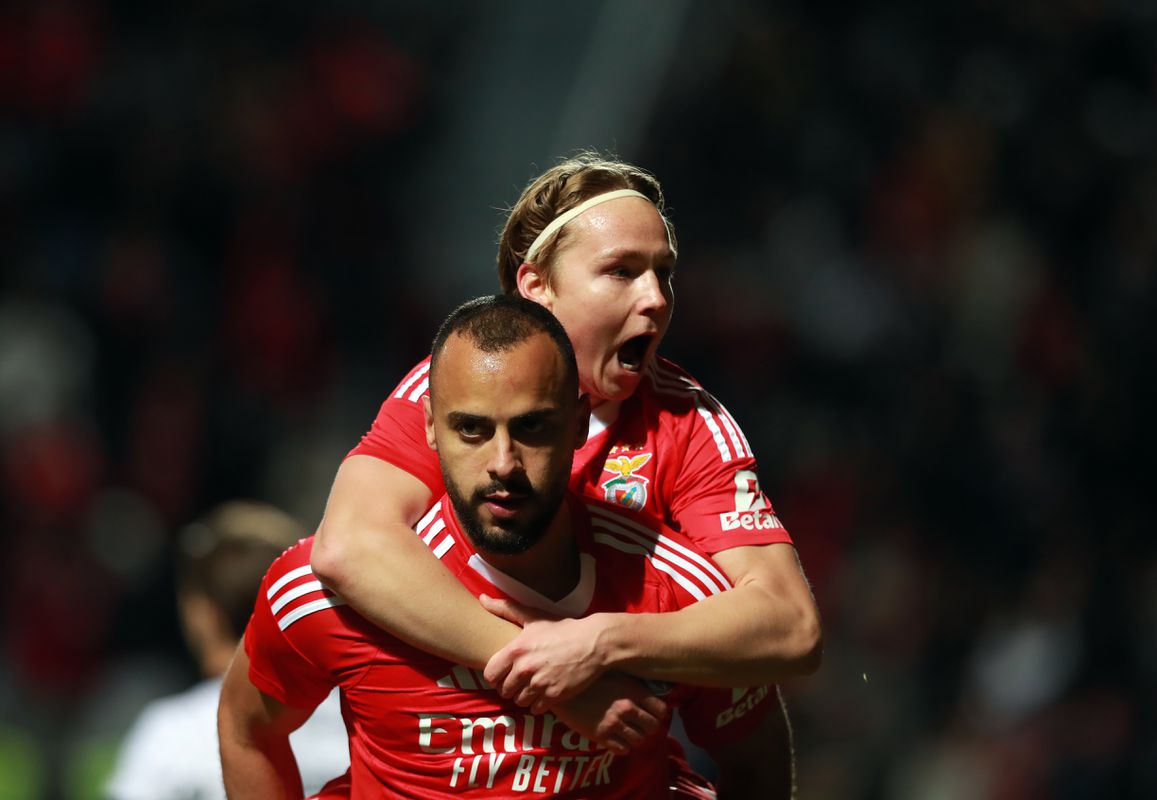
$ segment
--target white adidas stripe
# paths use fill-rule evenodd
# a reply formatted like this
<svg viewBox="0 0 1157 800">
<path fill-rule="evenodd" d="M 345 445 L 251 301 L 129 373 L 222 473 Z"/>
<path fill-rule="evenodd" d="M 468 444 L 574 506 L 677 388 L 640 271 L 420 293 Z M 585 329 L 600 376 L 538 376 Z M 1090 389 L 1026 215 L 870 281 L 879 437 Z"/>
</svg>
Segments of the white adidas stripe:
<svg viewBox="0 0 1157 800">
<path fill-rule="evenodd" d="M 281 630 L 285 630 L 294 623 L 304 617 L 314 613 L 338 606 L 345 605 L 345 601 L 338 596 L 321 598 L 296 607 L 288 613 L 278 619 L 278 625 Z"/>
<path fill-rule="evenodd" d="M 415 532 L 420 536 L 425 529 L 439 514 L 441 510 L 441 501 L 433 505 L 421 519 L 415 527 Z"/>
<path fill-rule="evenodd" d="M 451 673 L 436 681 L 436 685 L 442 688 L 455 688 L 473 691 L 486 690 L 493 690 L 493 686 L 486 680 L 482 671 L 470 669 L 460 665 L 454 665 Z"/>
<path fill-rule="evenodd" d="M 700 397 L 696 393 L 694 400 L 698 413 L 704 420 L 714 440 L 723 462 L 729 462 L 732 458 L 732 454 L 725 441 L 719 427 L 710 411 L 705 408 Z"/>
<path fill-rule="evenodd" d="M 447 534 L 433 550 L 435 556 L 440 559 L 454 546 L 455 542 L 453 537 L 451 534 Z"/>
<path fill-rule="evenodd" d="M 700 385 L 688 378 L 668 369 L 661 373 L 656 367 L 652 373 L 655 382 L 670 390 L 664 393 L 692 393 L 698 398 L 704 398 L 708 407 L 716 414 L 727 429 L 739 456 L 755 457 L 740 425 L 718 399 Z"/>
<path fill-rule="evenodd" d="M 605 537 L 613 537 L 624 545 L 618 549 L 633 547 L 640 548 L 636 552 L 644 553 L 655 566 L 683 580 L 679 582 L 694 580 L 705 595 L 719 593 L 725 590 L 725 585 L 721 585 L 715 581 L 704 571 L 662 544 L 639 536 L 621 527 L 609 523 L 604 526 L 596 527 L 595 539 L 609 544 Z M 660 542 L 671 543 L 665 537 Z"/>
<path fill-rule="evenodd" d="M 731 587 L 730 581 L 714 562 L 700 553 L 673 540 L 650 527 L 639 523 L 614 509 L 587 503 L 587 508 L 597 522 L 607 522 L 626 527 L 649 540 L 663 543 L 680 554 L 713 577 L 720 590 Z"/>
<path fill-rule="evenodd" d="M 602 533 L 594 533 L 593 540 L 624 552 L 640 555 L 646 558 L 658 569 L 669 574 L 697 600 L 703 600 L 708 596 L 701 586 L 695 583 L 670 565 L 660 559 L 654 558 L 651 550 L 641 545 L 631 544 L 613 535 Z"/>
<path fill-rule="evenodd" d="M 402 398 L 413 385 L 424 377 L 429 370 L 431 363 L 427 361 L 420 367 L 405 381 L 400 385 L 393 396 L 398 399 Z"/>
<path fill-rule="evenodd" d="M 426 377 L 415 387 L 408 397 L 411 402 L 417 402 L 428 389 L 429 385 L 429 378 Z"/>
<path fill-rule="evenodd" d="M 281 617 L 277 617 L 280 612 L 296 600 L 308 595 L 326 590 L 319 580 L 315 579 L 305 581 L 290 588 L 285 588 L 294 581 L 306 577 L 313 577 L 313 572 L 308 564 L 289 571 L 273 584 L 267 591 L 267 599 L 270 603 L 270 611 L 276 618 L 280 629 L 284 630 L 304 616 L 339 605 L 344 605 L 345 601 L 336 596 L 324 597 L 296 606 Z"/>
<path fill-rule="evenodd" d="M 446 528 L 446 521 L 442 513 L 442 502 L 440 501 L 431 507 L 415 528 L 415 533 L 421 537 L 424 543 L 429 546 L 436 557 L 440 559 L 452 548 L 455 543 L 452 534 L 446 533 L 435 546 L 434 541 Z"/>
<path fill-rule="evenodd" d="M 272 585 L 267 592 L 267 599 L 271 600 L 285 585 L 301 577 L 312 574 L 312 569 L 308 564 L 294 569 L 287 573 Z"/>
<path fill-rule="evenodd" d="M 284 607 L 295 600 L 303 596 L 314 592 L 323 591 L 324 588 L 319 580 L 313 580 L 298 585 L 280 595 L 274 602 L 270 596 L 272 613 L 276 615 Z"/>
<path fill-rule="evenodd" d="M 740 457 L 753 457 L 753 453 L 739 425 L 716 398 L 700 386 L 684 376 L 669 372 L 661 372 L 653 365 L 647 370 L 656 392 L 670 396 L 677 396 L 692 399 L 698 412 L 710 432 L 724 462 Z"/>
<path fill-rule="evenodd" d="M 613 546 L 622 551 L 644 555 L 658 568 L 673 576 L 699 599 L 724 591 L 731 585 L 716 568 L 700 556 L 667 537 L 653 532 L 648 535 L 639 533 L 623 520 L 596 520 L 593 526 L 595 540 Z"/>
<path fill-rule="evenodd" d="M 440 532 L 445 529 L 446 525 L 445 519 L 440 516 L 430 527 L 428 531 L 422 536 L 423 542 L 429 545 L 437 535 Z"/>
<path fill-rule="evenodd" d="M 716 416 L 723 425 L 729 435 L 733 448 L 739 457 L 750 456 L 750 453 L 746 446 L 746 439 L 738 432 L 738 426 L 730 416 L 713 396 L 704 392 L 706 403 L 714 408 Z"/>
</svg>

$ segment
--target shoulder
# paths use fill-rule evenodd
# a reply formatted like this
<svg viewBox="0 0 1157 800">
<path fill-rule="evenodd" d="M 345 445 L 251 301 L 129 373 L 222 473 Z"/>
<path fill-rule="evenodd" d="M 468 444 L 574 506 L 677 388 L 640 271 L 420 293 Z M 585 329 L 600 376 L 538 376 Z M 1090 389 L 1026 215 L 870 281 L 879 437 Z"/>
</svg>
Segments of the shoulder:
<svg viewBox="0 0 1157 800">
<path fill-rule="evenodd" d="M 420 402 L 421 398 L 428 393 L 429 385 L 429 373 L 431 362 L 431 357 L 427 356 L 407 373 L 405 377 L 395 388 L 388 399 L 405 402 L 416 403 Z"/>
<path fill-rule="evenodd" d="M 684 369 L 668 359 L 657 356 L 645 371 L 645 379 L 642 385 L 645 392 L 652 397 L 652 401 L 661 404 L 684 404 L 692 402 L 696 393 L 704 391 L 702 385 Z"/>
<path fill-rule="evenodd" d="M 300 540 L 289 547 L 274 560 L 267 571 L 262 587 L 267 590 L 306 574 L 306 570 L 311 575 L 310 563 L 314 540 L 314 536 L 310 536 Z"/>
<path fill-rule="evenodd" d="M 643 387 L 645 392 L 644 401 L 653 404 L 657 409 L 660 428 L 670 436 L 688 438 L 699 437 L 703 445 L 723 462 L 755 457 L 741 427 L 719 400 L 704 388 L 702 384 L 681 367 L 666 359 L 659 357 L 648 367 Z"/>
<path fill-rule="evenodd" d="M 731 587 L 728 579 L 706 554 L 682 534 L 648 516 L 621 506 L 594 499 L 582 498 L 589 519 L 592 539 L 600 565 L 604 561 L 642 566 L 651 576 L 663 583 L 675 583 L 697 599 L 720 593 Z"/>
<path fill-rule="evenodd" d="M 444 494 L 438 501 L 433 504 L 415 526 L 415 532 L 451 572 L 455 572 L 455 565 L 462 565 L 473 551 L 454 516 L 452 502 L 448 495 Z"/>
<path fill-rule="evenodd" d="M 683 368 L 664 358 L 658 357 L 646 369 L 642 388 L 647 400 L 661 409 L 670 413 L 690 413 L 694 416 L 704 408 L 716 412 L 720 404 L 704 387 L 701 383 Z"/>
<path fill-rule="evenodd" d="M 278 627 L 284 631 L 299 620 L 317 612 L 345 605 L 345 601 L 323 585 L 313 572 L 310 562 L 314 536 L 303 539 L 288 549 L 273 562 L 262 585 L 258 602 L 267 604 Z"/>
</svg>

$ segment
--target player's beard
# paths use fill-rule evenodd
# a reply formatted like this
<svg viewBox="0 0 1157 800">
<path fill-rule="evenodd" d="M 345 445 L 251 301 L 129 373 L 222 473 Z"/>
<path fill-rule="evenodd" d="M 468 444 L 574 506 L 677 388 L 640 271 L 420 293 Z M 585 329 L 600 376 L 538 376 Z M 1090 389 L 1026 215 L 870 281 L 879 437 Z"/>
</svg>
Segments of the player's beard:
<svg viewBox="0 0 1157 800">
<path fill-rule="evenodd" d="M 499 555 L 516 555 L 527 551 L 542 538 L 561 505 L 567 484 L 565 480 L 554 481 L 536 490 L 525 477 L 504 482 L 496 480 L 485 486 L 474 489 L 469 498 L 444 472 L 443 476 L 447 491 L 459 522 L 478 550 Z M 488 525 L 483 523 L 479 510 L 487 496 L 502 489 L 525 498 L 523 512 L 512 519 Z"/>
</svg>

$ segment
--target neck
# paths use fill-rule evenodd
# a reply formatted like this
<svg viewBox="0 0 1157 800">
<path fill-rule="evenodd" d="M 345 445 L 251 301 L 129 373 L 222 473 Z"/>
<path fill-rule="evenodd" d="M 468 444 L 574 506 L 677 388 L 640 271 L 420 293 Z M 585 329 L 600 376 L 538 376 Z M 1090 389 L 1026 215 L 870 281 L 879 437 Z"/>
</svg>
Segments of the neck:
<svg viewBox="0 0 1157 800">
<path fill-rule="evenodd" d="M 574 590 L 580 576 L 580 564 L 577 545 L 573 529 L 573 518 L 565 499 L 552 519 L 543 537 L 526 552 L 515 555 L 503 555 L 479 552 L 483 559 L 494 567 L 552 601 L 558 601 Z"/>
</svg>

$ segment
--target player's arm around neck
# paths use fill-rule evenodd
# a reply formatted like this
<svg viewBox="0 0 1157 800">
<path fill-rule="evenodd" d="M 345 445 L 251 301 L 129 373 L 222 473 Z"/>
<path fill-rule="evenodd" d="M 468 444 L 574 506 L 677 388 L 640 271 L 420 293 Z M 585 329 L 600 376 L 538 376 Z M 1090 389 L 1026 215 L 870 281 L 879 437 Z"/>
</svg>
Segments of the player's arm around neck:
<svg viewBox="0 0 1157 800">
<path fill-rule="evenodd" d="M 224 678 L 218 713 L 218 728 L 223 777 L 227 796 L 232 800 L 300 800 L 304 794 L 297 762 L 289 742 L 289 734 L 305 722 L 313 709 L 296 709 L 282 704 L 260 691 L 248 678 L 249 660 L 243 645 L 239 645 L 235 656 Z"/>
<path fill-rule="evenodd" d="M 735 586 L 732 590 L 712 596 L 673 613 L 661 615 L 616 615 L 606 637 L 613 652 L 608 659 L 611 665 L 645 677 L 705 686 L 730 687 L 772 683 L 817 671 L 823 655 L 820 614 L 793 545 L 783 543 L 733 548 L 712 556 Z"/>
<path fill-rule="evenodd" d="M 492 654 L 520 632 L 513 624 L 487 613 L 411 529 L 432 502 L 430 490 L 422 481 L 390 463 L 370 456 L 356 455 L 346 459 L 338 471 L 314 545 L 311 561 L 313 570 L 324 584 L 343 597 L 354 609 L 380 627 L 420 649 L 470 667 L 482 668 Z"/>
</svg>

